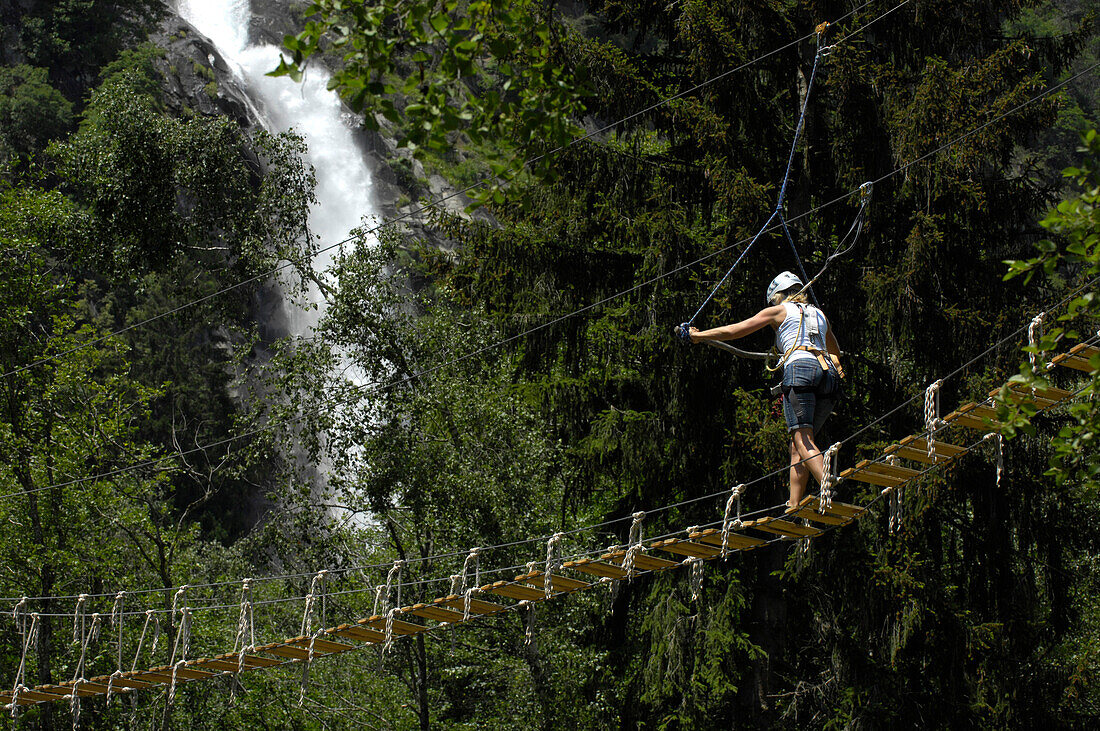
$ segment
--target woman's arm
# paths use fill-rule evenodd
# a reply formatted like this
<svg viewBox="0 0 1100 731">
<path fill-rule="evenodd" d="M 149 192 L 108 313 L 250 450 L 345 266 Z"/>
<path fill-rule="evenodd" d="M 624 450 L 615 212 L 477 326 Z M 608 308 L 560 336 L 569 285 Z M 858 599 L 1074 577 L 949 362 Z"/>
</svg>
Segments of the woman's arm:
<svg viewBox="0 0 1100 731">
<path fill-rule="evenodd" d="M 751 334 L 768 325 L 779 326 L 786 317 L 786 309 L 781 305 L 765 308 L 752 317 L 737 323 L 701 331 L 694 327 L 689 328 L 692 342 L 699 342 L 707 340 L 724 341 L 738 339 Z"/>
</svg>

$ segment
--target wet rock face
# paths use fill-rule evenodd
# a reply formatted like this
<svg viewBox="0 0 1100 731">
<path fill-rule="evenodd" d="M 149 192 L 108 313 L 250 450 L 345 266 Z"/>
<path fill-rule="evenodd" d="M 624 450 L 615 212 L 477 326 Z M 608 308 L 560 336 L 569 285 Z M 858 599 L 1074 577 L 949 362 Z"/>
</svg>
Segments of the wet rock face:
<svg viewBox="0 0 1100 731">
<path fill-rule="evenodd" d="M 222 115 L 228 116 L 246 130 L 251 130 L 259 124 L 246 95 L 211 41 L 184 20 L 175 15 L 168 15 L 149 39 L 166 52 L 164 58 L 156 60 L 156 65 L 163 78 L 164 103 L 169 112 L 181 116 L 196 113 L 209 116 Z"/>
<path fill-rule="evenodd" d="M 297 33 L 305 23 L 305 11 L 311 3 L 301 0 L 251 0 L 252 16 L 249 28 L 249 40 L 253 43 L 264 43 L 281 46 L 283 38 L 287 35 Z"/>
</svg>

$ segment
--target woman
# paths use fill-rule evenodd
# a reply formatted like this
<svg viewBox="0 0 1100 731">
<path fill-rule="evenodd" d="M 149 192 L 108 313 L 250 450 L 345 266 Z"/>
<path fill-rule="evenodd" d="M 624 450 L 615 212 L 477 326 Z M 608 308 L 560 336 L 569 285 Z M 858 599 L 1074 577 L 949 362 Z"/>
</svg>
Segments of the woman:
<svg viewBox="0 0 1100 731">
<path fill-rule="evenodd" d="M 820 485 L 823 478 L 823 459 L 815 441 L 815 436 L 833 409 L 843 375 L 839 360 L 840 348 L 824 314 L 807 300 L 802 281 L 790 271 L 778 275 L 768 287 L 767 298 L 769 306 L 748 319 L 734 324 L 702 331 L 692 326 L 689 331 L 692 342 L 711 340 L 720 341 L 739 339 L 770 325 L 776 332 L 776 348 L 782 353 L 783 381 L 783 413 L 791 436 L 790 453 L 790 492 L 788 506 L 795 507 L 803 499 L 811 472 Z"/>
</svg>

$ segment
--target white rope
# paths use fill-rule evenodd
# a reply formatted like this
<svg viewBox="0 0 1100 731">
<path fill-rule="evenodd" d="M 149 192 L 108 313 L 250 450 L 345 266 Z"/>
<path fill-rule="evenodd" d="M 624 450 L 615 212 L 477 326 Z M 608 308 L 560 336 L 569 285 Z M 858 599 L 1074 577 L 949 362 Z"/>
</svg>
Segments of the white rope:
<svg viewBox="0 0 1100 731">
<path fill-rule="evenodd" d="M 300 636 L 310 636 L 308 655 L 303 666 L 300 684 L 300 695 L 298 703 L 298 708 L 303 705 L 308 689 L 310 667 L 315 657 L 315 642 L 324 631 L 325 623 L 324 619 L 325 583 L 328 572 L 327 570 L 321 570 L 313 578 L 309 592 L 306 597 Z M 317 631 L 313 630 L 314 609 L 319 597 L 322 608 L 320 620 Z"/>
<path fill-rule="evenodd" d="M 396 560 L 387 575 L 385 588 L 383 592 L 383 605 L 386 618 L 385 627 L 385 638 L 382 652 L 388 652 L 392 648 L 394 612 L 401 606 L 401 571 L 405 564 L 405 560 Z M 395 583 L 395 578 L 397 594 L 396 605 L 392 607 L 389 605 L 391 589 Z"/>
<path fill-rule="evenodd" d="M 471 566 L 473 567 L 474 577 L 474 586 L 480 586 L 480 580 L 479 561 L 480 549 L 476 547 L 471 549 L 464 561 L 462 570 L 463 584 L 464 588 L 466 585 L 466 580 Z"/>
<path fill-rule="evenodd" d="M 452 594 L 456 595 L 460 594 L 464 597 L 463 602 L 463 622 L 470 619 L 470 609 L 473 593 L 479 590 L 480 584 L 479 558 L 480 548 L 474 547 L 468 553 L 464 561 L 457 592 L 452 585 Z M 474 580 L 472 585 L 467 586 L 467 579 L 472 566 Z"/>
<path fill-rule="evenodd" d="M 470 618 L 470 610 L 473 593 L 479 589 L 475 586 L 468 587 L 462 596 L 464 596 L 463 605 L 463 621 L 468 621 Z"/>
<path fill-rule="evenodd" d="M 746 489 L 746 485 L 743 483 L 732 488 L 731 493 L 726 503 L 724 513 L 721 537 L 722 541 L 721 552 L 721 558 L 726 559 L 728 555 L 729 551 L 727 543 L 731 530 L 740 530 L 743 526 L 741 518 L 742 511 L 741 498 Z M 736 518 L 731 521 L 731 511 L 735 504 L 736 508 Z"/>
<path fill-rule="evenodd" d="M 379 609 L 381 601 L 381 596 L 384 589 L 384 585 L 377 585 L 375 589 L 374 608 L 373 606 L 372 616 L 380 616 Z M 386 612 L 383 608 L 382 613 Z"/>
<path fill-rule="evenodd" d="M 703 560 L 699 557 L 689 557 L 681 561 L 682 565 L 691 565 L 690 587 L 692 596 L 692 602 L 697 602 L 702 593 L 703 571 Z"/>
<path fill-rule="evenodd" d="M 841 444 L 840 442 L 834 442 L 823 454 L 823 461 L 822 468 L 823 472 L 820 490 L 818 512 L 823 514 L 827 509 L 831 508 L 834 488 L 839 481 L 837 474 L 838 462 L 837 457 Z"/>
<path fill-rule="evenodd" d="M 78 725 L 80 712 L 79 698 L 76 681 L 80 678 L 81 667 L 86 650 L 85 636 L 86 632 L 86 620 L 87 594 L 80 594 L 74 609 L 73 622 L 73 642 L 80 645 L 80 653 L 71 694 L 69 695 L 70 709 L 73 719 L 74 730 Z"/>
<path fill-rule="evenodd" d="M 141 656 L 141 652 L 151 623 L 155 623 L 154 628 L 154 635 L 149 654 L 151 658 L 154 656 L 161 632 L 159 619 L 156 615 L 155 610 L 150 609 L 145 612 L 146 617 L 145 621 L 136 651 L 134 661 L 130 672 L 136 671 Z"/>
<path fill-rule="evenodd" d="M 1002 434 L 998 432 L 989 432 L 984 436 L 983 441 L 987 441 L 996 440 L 996 471 L 995 486 L 1000 489 L 1004 467 L 1003 450 L 1004 439 Z"/>
<path fill-rule="evenodd" d="M 84 632 L 84 623 L 86 612 L 87 594 L 79 594 L 77 602 L 74 610 L 73 631 L 73 643 L 79 642 Z"/>
<path fill-rule="evenodd" d="M 526 618 L 525 639 L 525 646 L 530 647 L 533 641 L 535 620 L 535 605 L 527 600 L 522 600 L 518 603 L 522 607 L 526 607 L 527 614 Z"/>
<path fill-rule="evenodd" d="M 123 675 L 123 643 L 124 601 L 126 592 L 120 590 L 116 595 L 112 609 L 110 622 L 113 629 L 117 629 L 116 645 L 117 657 L 117 666 L 108 679 L 106 700 L 108 707 L 113 695 L 115 681 Z"/>
<path fill-rule="evenodd" d="M 939 417 L 939 390 L 943 382 L 941 378 L 927 387 L 925 394 L 925 427 L 928 433 L 928 457 L 935 459 L 935 431 L 946 424 Z"/>
<path fill-rule="evenodd" d="M 17 718 L 19 709 L 18 704 L 19 697 L 21 692 L 28 689 L 24 683 L 27 663 L 27 657 L 30 647 L 36 644 L 38 634 L 39 614 L 35 613 L 30 614 L 30 625 L 28 629 L 26 607 L 29 600 L 25 596 L 16 604 L 12 614 L 18 631 L 22 638 L 22 651 L 16 674 L 12 695 L 12 701 L 10 706 L 12 719 Z"/>
<path fill-rule="evenodd" d="M 1028 330 L 1029 347 L 1036 349 L 1036 352 L 1029 352 L 1028 355 L 1030 364 L 1034 372 L 1038 362 L 1038 353 L 1039 341 L 1043 336 L 1043 329 L 1042 327 L 1046 312 L 1041 312 L 1031 320 Z"/>
<path fill-rule="evenodd" d="M 252 592 L 253 578 L 243 578 L 242 583 L 240 609 L 236 636 L 234 644 L 233 652 L 238 653 L 238 669 L 236 673 L 240 674 L 244 669 L 246 655 L 255 649 L 255 637 Z"/>
<path fill-rule="evenodd" d="M 102 619 L 100 613 L 93 613 L 91 624 L 87 626 L 87 631 L 85 631 L 86 623 L 83 615 L 80 621 L 80 652 L 74 673 L 72 691 L 69 697 L 74 731 L 79 727 L 81 708 L 81 703 L 79 692 L 80 685 L 87 682 L 84 675 L 88 646 L 95 641 L 98 637 Z"/>
<path fill-rule="evenodd" d="M 633 520 L 629 533 L 628 546 L 623 562 L 622 567 L 628 578 L 632 578 L 635 573 L 635 558 L 637 553 L 643 550 L 642 539 L 642 522 L 645 516 L 645 511 L 638 511 L 632 514 Z"/>
<path fill-rule="evenodd" d="M 191 611 L 187 604 L 187 595 L 188 585 L 182 585 L 173 598 L 171 618 L 180 613 L 180 623 L 175 635 L 169 663 L 172 667 L 172 671 L 166 707 L 166 714 L 175 698 L 178 669 L 185 663 L 189 647 L 191 624 Z"/>
<path fill-rule="evenodd" d="M 560 564 L 560 544 L 564 536 L 562 532 L 557 532 L 547 541 L 547 551 L 544 572 L 544 596 L 549 599 L 553 591 L 553 574 Z"/>
</svg>

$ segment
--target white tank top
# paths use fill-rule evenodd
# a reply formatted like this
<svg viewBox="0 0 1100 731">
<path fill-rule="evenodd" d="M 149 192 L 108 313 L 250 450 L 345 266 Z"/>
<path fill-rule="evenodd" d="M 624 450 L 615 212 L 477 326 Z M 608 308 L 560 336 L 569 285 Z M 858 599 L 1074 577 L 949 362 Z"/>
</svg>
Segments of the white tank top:
<svg viewBox="0 0 1100 731">
<path fill-rule="evenodd" d="M 822 312 L 814 305 L 783 302 L 786 313 L 786 317 L 776 331 L 776 349 L 781 353 L 786 353 L 794 347 L 808 346 L 822 351 L 826 350 L 825 337 L 829 325 Z M 800 350 L 792 352 L 786 362 L 788 363 L 801 359 L 817 359 L 812 353 Z"/>
</svg>

